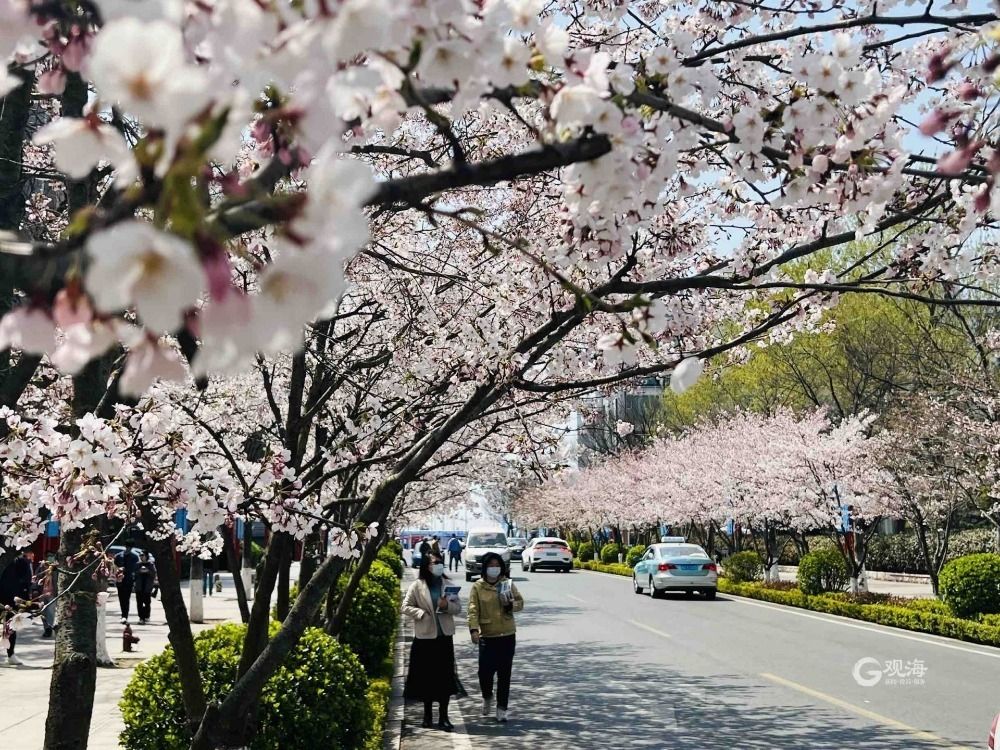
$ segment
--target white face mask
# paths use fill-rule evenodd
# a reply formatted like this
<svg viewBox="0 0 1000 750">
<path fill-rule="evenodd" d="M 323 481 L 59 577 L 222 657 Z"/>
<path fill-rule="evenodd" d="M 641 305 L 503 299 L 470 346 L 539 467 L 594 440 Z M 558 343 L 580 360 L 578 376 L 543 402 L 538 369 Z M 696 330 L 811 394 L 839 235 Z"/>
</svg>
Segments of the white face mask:
<svg viewBox="0 0 1000 750">
<path fill-rule="evenodd" d="M 486 577 L 489 579 L 494 580 L 499 578 L 501 571 L 501 567 L 495 567 L 491 566 L 491 567 L 486 568 Z"/>
<path fill-rule="evenodd" d="M 441 577 L 444 572 L 444 565 L 440 563 L 438 564 L 431 564 L 430 569 L 431 574 L 435 577 Z"/>
</svg>

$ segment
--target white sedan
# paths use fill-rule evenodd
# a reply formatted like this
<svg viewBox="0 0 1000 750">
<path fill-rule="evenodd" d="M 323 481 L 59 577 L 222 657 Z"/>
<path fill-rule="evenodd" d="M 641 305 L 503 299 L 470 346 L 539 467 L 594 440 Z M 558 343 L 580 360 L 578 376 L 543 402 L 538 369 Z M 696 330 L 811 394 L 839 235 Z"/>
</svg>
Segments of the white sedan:
<svg viewBox="0 0 1000 750">
<path fill-rule="evenodd" d="M 569 572 L 573 566 L 573 554 L 565 540 L 553 537 L 540 537 L 531 540 L 521 555 L 522 570 L 534 572 L 536 569 L 547 568 L 563 572 Z"/>
</svg>

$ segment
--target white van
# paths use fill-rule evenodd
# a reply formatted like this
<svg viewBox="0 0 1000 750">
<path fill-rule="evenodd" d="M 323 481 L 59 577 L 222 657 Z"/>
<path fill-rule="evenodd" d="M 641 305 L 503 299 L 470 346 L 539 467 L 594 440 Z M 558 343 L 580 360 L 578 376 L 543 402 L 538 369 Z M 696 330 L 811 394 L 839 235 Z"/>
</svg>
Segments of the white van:
<svg viewBox="0 0 1000 750">
<path fill-rule="evenodd" d="M 500 555 L 509 571 L 511 555 L 506 535 L 502 530 L 496 529 L 471 530 L 467 537 L 464 555 L 466 574 L 466 581 L 472 581 L 475 576 L 481 575 L 481 559 L 487 552 L 493 552 Z"/>
</svg>

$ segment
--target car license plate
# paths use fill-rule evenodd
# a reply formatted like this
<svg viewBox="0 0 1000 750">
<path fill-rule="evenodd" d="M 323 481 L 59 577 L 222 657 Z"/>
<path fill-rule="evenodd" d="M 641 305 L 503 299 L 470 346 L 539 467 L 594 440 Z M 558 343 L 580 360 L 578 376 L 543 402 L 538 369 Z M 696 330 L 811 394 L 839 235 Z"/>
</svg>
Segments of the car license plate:
<svg viewBox="0 0 1000 750">
<path fill-rule="evenodd" d="M 557 555 L 559 553 L 555 552 L 546 552 L 545 555 L 551 557 L 553 557 Z"/>
<path fill-rule="evenodd" d="M 701 567 L 697 565 L 679 565 L 680 569 L 683 570 L 688 571 L 693 570 L 697 570 Z"/>
</svg>

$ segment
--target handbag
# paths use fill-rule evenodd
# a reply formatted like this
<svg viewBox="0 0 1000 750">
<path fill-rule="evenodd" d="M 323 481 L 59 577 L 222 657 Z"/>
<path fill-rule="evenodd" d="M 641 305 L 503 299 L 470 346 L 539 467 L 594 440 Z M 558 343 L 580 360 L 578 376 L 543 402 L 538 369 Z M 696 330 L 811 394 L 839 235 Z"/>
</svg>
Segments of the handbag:
<svg viewBox="0 0 1000 750">
<path fill-rule="evenodd" d="M 159 590 L 159 589 L 158 585 L 154 585 L 150 593 L 151 598 L 157 598 Z"/>
</svg>

